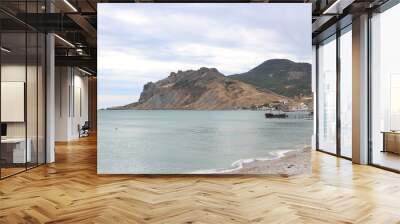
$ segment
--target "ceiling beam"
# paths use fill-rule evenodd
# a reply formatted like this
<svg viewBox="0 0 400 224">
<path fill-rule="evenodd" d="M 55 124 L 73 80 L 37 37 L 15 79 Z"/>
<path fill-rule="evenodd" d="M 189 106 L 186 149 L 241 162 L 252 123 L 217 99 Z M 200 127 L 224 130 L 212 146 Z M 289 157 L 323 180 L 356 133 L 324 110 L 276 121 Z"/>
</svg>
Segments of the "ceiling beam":
<svg viewBox="0 0 400 224">
<path fill-rule="evenodd" d="M 345 9 L 355 1 L 356 0 L 336 0 L 326 8 L 323 12 L 323 14 L 342 14 L 344 10 Z"/>
<path fill-rule="evenodd" d="M 72 20 L 78 25 L 82 28 L 82 30 L 91 38 L 87 38 L 87 40 L 91 46 L 96 46 L 97 38 L 97 30 L 88 22 L 86 18 L 79 14 L 68 14 L 68 17 Z"/>
<path fill-rule="evenodd" d="M 43 32 L 53 32 L 74 31 L 79 31 L 83 29 L 78 25 L 66 15 L 61 13 L 20 13 L 15 16 L 20 20 L 24 22 L 24 23 L 28 24 L 32 27 Z"/>
<path fill-rule="evenodd" d="M 97 60 L 95 57 L 87 56 L 55 56 L 55 65 L 58 66 L 69 66 L 82 67 L 86 67 L 92 70 L 92 71 L 96 71 L 97 65 Z"/>
</svg>

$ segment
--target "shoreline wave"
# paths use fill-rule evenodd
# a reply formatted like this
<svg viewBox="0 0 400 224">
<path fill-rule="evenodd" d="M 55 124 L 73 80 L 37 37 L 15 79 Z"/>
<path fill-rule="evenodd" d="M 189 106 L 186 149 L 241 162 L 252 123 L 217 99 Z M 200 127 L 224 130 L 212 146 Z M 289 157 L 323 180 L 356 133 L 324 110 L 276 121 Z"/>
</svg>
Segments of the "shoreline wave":
<svg viewBox="0 0 400 224">
<path fill-rule="evenodd" d="M 215 173 L 219 174 L 228 173 L 234 172 L 243 169 L 246 164 L 250 164 L 254 163 L 258 161 L 268 161 L 277 160 L 283 157 L 284 157 L 287 152 L 294 151 L 292 150 L 281 150 L 272 152 L 268 153 L 273 155 L 270 156 L 256 158 L 240 159 L 232 163 L 230 168 L 217 170 L 216 171 Z"/>
<path fill-rule="evenodd" d="M 230 167 L 228 168 L 218 169 L 200 170 L 192 172 L 192 174 L 223 174 L 236 173 L 241 170 L 247 165 L 249 165 L 254 164 L 258 162 L 269 161 L 277 161 L 287 156 L 288 154 L 297 152 L 302 151 L 310 147 L 310 146 L 305 145 L 307 146 L 300 147 L 296 149 L 276 150 L 276 151 L 269 152 L 269 155 L 262 157 L 252 158 L 240 159 L 232 163 Z"/>
</svg>

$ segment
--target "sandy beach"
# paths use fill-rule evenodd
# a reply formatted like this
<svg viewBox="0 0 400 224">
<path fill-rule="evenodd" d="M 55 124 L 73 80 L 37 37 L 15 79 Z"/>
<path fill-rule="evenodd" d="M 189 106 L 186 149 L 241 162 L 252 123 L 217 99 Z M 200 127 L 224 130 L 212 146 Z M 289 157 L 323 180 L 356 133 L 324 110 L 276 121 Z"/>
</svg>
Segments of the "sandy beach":
<svg viewBox="0 0 400 224">
<path fill-rule="evenodd" d="M 311 147 L 307 147 L 299 150 L 282 151 L 278 152 L 272 154 L 272 156 L 264 159 L 256 159 L 240 160 L 232 164 L 232 168 L 224 170 L 218 171 L 215 173 L 222 174 L 265 174 L 282 175 L 289 176 L 299 174 L 304 174 L 311 173 Z"/>
</svg>

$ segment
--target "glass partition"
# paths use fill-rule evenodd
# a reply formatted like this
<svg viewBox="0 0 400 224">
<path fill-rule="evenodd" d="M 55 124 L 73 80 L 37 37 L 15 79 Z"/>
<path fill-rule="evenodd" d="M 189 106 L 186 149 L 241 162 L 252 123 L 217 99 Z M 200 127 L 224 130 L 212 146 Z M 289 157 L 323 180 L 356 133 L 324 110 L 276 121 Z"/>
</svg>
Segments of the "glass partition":
<svg viewBox="0 0 400 224">
<path fill-rule="evenodd" d="M 38 106 L 37 108 L 38 102 L 37 103 L 38 94 L 38 90 L 37 86 L 38 82 L 38 54 L 37 56 L 38 50 L 37 46 L 38 44 L 38 36 L 36 32 L 28 32 L 27 35 L 27 96 L 26 100 L 27 106 L 26 108 L 27 112 L 27 144 L 28 142 L 27 150 L 32 152 L 30 153 L 31 159 L 27 164 L 28 168 L 38 165 L 37 164 L 38 152 L 37 154 L 38 146 L 37 136 L 38 128 Z"/>
<path fill-rule="evenodd" d="M 27 54 L 26 49 L 26 32 L 1 33 L 1 45 L 2 49 L 1 64 L 1 114 L 1 154 L 2 168 L 1 172 L 2 178 L 26 170 L 26 163 L 31 161 L 31 152 L 28 144 L 28 151 L 26 136 L 27 131 L 26 118 L 26 78 L 27 73 L 26 58 Z"/>
<path fill-rule="evenodd" d="M 45 35 L 37 30 L 11 17 L 0 12 L 0 45 L 1 49 L 0 66 L 0 88 L 1 92 L 0 103 L 1 136 L 0 153 L 0 177 L 1 179 L 37 166 L 37 165 L 45 163 L 45 60 L 46 56 L 45 47 L 46 42 Z M 22 13 L 27 12 L 32 13 L 43 12 L 44 1 L 22 2 L 18 3 L 17 13 Z M 15 6 L 12 4 L 6 4 L 1 1 L 0 6 Z"/>
<path fill-rule="evenodd" d="M 373 16 L 371 20 L 372 48 L 372 58 L 371 89 L 371 131 L 370 129 L 372 144 L 370 159 L 373 164 L 396 170 L 400 170 L 400 81 L 400 65 L 398 55 L 400 51 L 400 34 L 398 31 L 398 21 L 400 21 L 400 5 L 397 5 L 384 12 Z"/>
<path fill-rule="evenodd" d="M 340 40 L 340 99 L 340 139 L 340 151 L 341 155 L 348 158 L 352 158 L 352 38 L 351 25 L 341 32 Z"/>
<path fill-rule="evenodd" d="M 318 149 L 331 153 L 336 153 L 336 90 L 336 75 L 337 77 L 336 68 L 336 36 L 333 36 L 323 43 L 319 45 L 318 52 L 318 103 Z"/>
</svg>

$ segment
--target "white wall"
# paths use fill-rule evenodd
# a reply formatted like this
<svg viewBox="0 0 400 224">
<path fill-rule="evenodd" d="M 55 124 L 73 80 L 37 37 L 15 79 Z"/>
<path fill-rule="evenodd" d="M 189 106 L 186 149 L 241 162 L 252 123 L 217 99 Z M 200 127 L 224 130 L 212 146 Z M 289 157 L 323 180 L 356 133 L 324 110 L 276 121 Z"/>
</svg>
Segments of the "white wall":
<svg viewBox="0 0 400 224">
<path fill-rule="evenodd" d="M 28 138 L 30 134 L 30 130 L 36 130 L 36 121 L 37 117 L 36 113 L 31 113 L 33 110 L 36 112 L 37 103 L 36 100 L 37 95 L 36 94 L 36 88 L 27 88 L 27 106 L 31 108 L 27 108 L 27 113 L 28 124 L 25 122 L 7 122 L 7 133 L 8 137 L 25 137 L 25 126 L 28 125 Z M 31 73 L 36 75 L 36 67 L 32 66 L 28 66 L 15 64 L 5 64 L 1 66 L 1 82 L 22 82 L 26 83 L 26 72 L 28 72 L 28 80 L 30 86 L 36 86 L 36 80 L 32 80 L 30 77 Z M 7 110 L 6 108 L 2 108 L 2 110 Z M 34 124 L 30 123 L 34 121 Z M 21 109 L 24 110 L 24 108 Z"/>
<path fill-rule="evenodd" d="M 55 95 L 55 121 L 56 125 L 55 138 L 56 141 L 68 141 L 79 138 L 78 125 L 83 125 L 88 119 L 88 77 L 84 76 L 84 74 L 75 68 L 69 67 L 56 67 L 56 80 L 55 84 L 56 88 Z"/>
<path fill-rule="evenodd" d="M 24 63 L 24 65 L 12 64 L 8 64 L 6 65 L 2 65 L 1 68 L 1 81 L 16 81 L 25 82 L 26 68 Z M 25 122 L 7 122 L 7 137 L 17 137 L 17 138 L 21 137 L 25 137 L 25 130 L 26 126 Z M 0 109 L 4 110 L 7 108 L 2 108 Z"/>
<path fill-rule="evenodd" d="M 71 108 L 72 113 L 71 126 L 72 127 L 71 132 L 72 138 L 79 138 L 78 125 L 82 125 L 86 122 L 84 121 L 88 121 L 88 78 L 80 75 L 81 74 L 77 75 L 76 74 L 76 69 L 75 71 L 73 87 L 74 85 L 74 96 L 70 96 L 75 100 L 71 103 L 73 106 L 73 108 Z"/>
<path fill-rule="evenodd" d="M 16 93 L 14 94 L 24 94 L 26 89 L 26 101 L 24 96 L 21 97 L 23 102 L 19 102 L 20 106 L 19 107 L 9 108 L 2 104 L 2 114 L 9 113 L 20 114 L 21 119 L 17 121 L 6 121 L 7 127 L 7 138 L 24 138 L 26 135 L 29 140 L 28 145 L 31 150 L 32 160 L 34 162 L 44 163 L 45 155 L 45 138 L 44 140 L 45 132 L 45 121 L 44 108 L 45 104 L 44 102 L 45 98 L 44 93 L 45 93 L 44 86 L 44 74 L 41 67 L 22 64 L 14 63 L 12 64 L 2 64 L 1 68 L 2 88 L 5 81 L 6 82 L 17 82 L 24 83 L 25 86 Z M 5 92 L 5 89 L 2 89 L 2 99 L 7 98 L 11 98 L 6 94 L 12 94 L 9 92 Z M 15 105 L 19 103 L 14 100 Z M 26 121 L 24 116 L 26 111 Z M 37 162 L 36 159 L 40 159 Z"/>
<path fill-rule="evenodd" d="M 69 127 L 68 123 L 69 111 L 68 112 L 69 105 L 68 100 L 69 102 L 69 94 L 68 96 L 70 81 L 70 75 L 69 68 L 65 67 L 56 67 L 55 70 L 55 141 L 67 141 L 69 137 L 68 138 Z"/>
<path fill-rule="evenodd" d="M 5 82 L 13 81 L 24 82 L 25 84 L 26 68 L 25 64 L 21 65 L 15 64 L 6 64 L 1 66 L 1 82 Z M 25 122 L 8 122 L 7 125 L 7 133 L 8 137 L 25 137 Z M 6 110 L 6 108 L 1 108 L 2 110 Z M 28 67 L 28 70 L 32 69 Z"/>
</svg>

